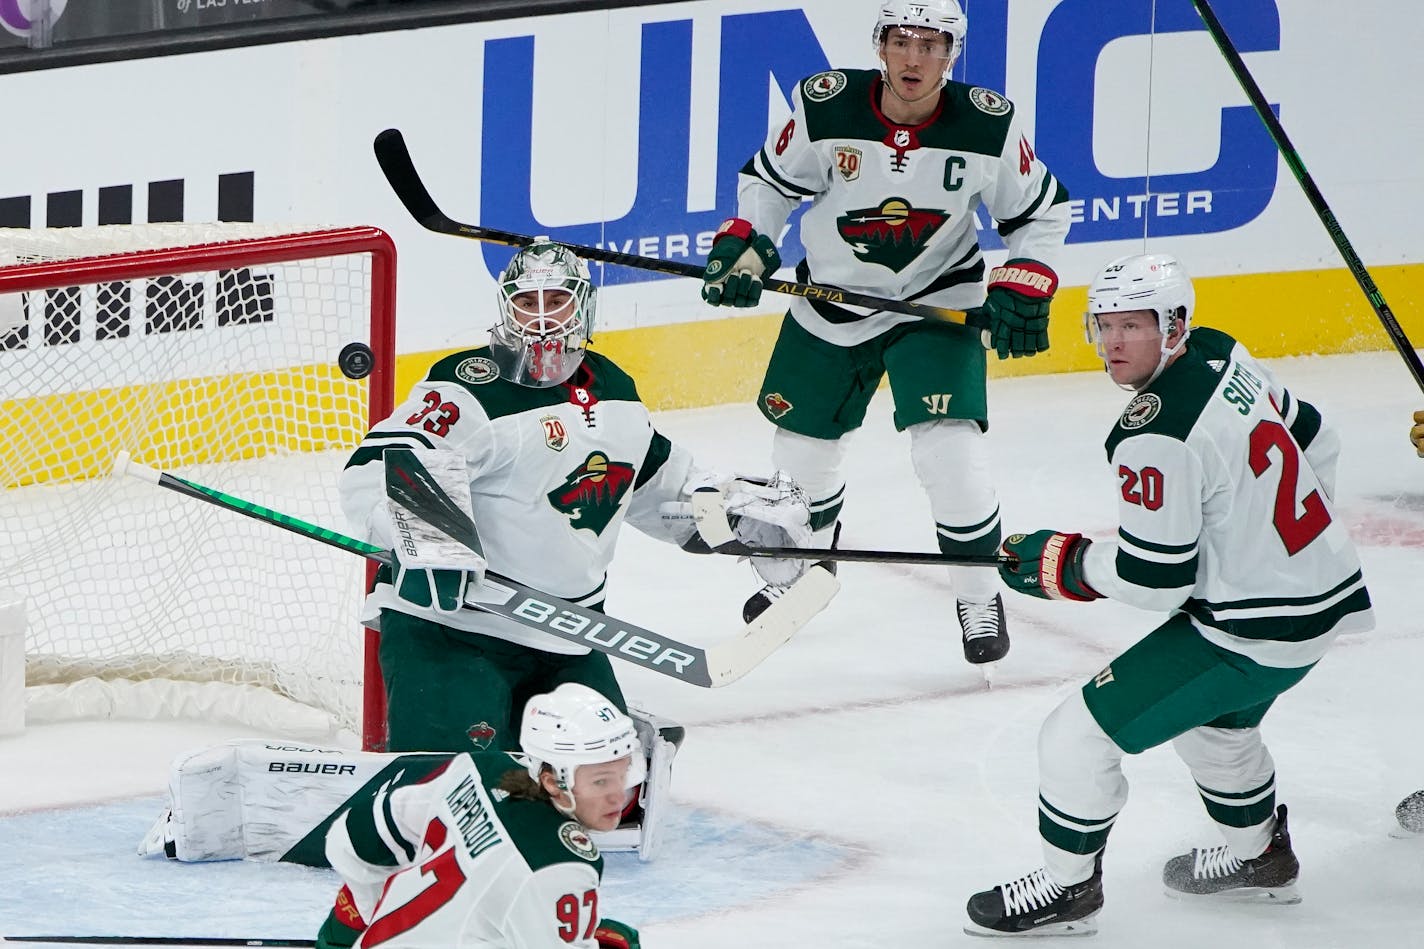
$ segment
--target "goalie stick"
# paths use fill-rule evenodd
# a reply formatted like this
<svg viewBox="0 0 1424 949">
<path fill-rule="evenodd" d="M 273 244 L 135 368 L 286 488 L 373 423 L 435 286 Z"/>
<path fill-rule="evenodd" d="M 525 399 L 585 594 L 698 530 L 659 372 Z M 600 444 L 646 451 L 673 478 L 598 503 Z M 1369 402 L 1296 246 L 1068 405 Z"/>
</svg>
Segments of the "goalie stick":
<svg viewBox="0 0 1424 949">
<path fill-rule="evenodd" d="M 1424 366 L 1362 261 L 1357 254 L 1304 164 L 1282 125 L 1207 0 L 1193 0 L 1194 5 L 1218 48 L 1302 189 L 1312 207 L 1418 385 L 1424 390 Z"/>
<path fill-rule="evenodd" d="M 814 567 L 758 618 L 733 637 L 704 648 L 686 644 L 594 610 L 533 589 L 499 575 L 487 572 L 484 583 L 466 599 L 466 605 L 505 617 L 514 622 L 593 649 L 663 675 L 706 688 L 722 687 L 743 677 L 787 641 L 828 603 L 840 587 L 835 577 L 826 570 Z M 116 456 L 113 473 L 130 475 L 187 496 L 225 508 L 386 565 L 395 563 L 391 551 L 133 461 L 125 451 Z"/>
<path fill-rule="evenodd" d="M 691 499 L 693 514 L 699 533 L 713 553 L 749 557 L 827 561 L 997 567 L 1010 559 L 998 554 L 952 554 L 831 548 L 751 547 L 736 539 L 726 513 L 722 493 L 714 487 L 695 490 Z"/>
<path fill-rule="evenodd" d="M 455 221 L 440 210 L 419 176 L 401 132 L 392 128 L 378 133 L 373 144 L 376 159 L 393 191 L 415 220 L 428 230 L 443 234 L 517 247 L 527 246 L 535 239 L 529 236 Z M 782 280 L 772 276 L 763 281 L 764 290 L 842 305 L 856 306 L 935 319 L 987 331 L 988 318 L 980 314 L 906 301 L 878 297 L 830 287 Z M 557 241 L 582 258 L 677 276 L 703 279 L 704 267 L 695 265 Z"/>
</svg>

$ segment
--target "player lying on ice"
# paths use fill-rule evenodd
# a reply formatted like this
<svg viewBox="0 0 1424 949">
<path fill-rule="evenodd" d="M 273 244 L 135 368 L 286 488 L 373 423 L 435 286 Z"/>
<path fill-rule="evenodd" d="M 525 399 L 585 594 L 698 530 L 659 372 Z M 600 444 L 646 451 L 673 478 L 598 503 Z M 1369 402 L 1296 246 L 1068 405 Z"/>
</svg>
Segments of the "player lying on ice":
<svg viewBox="0 0 1424 949">
<path fill-rule="evenodd" d="M 317 949 L 342 949 L 389 944 L 411 949 L 448 949 L 457 945 L 490 949 L 638 949 L 638 932 L 630 926 L 600 917 L 599 886 L 604 862 L 588 831 L 610 831 L 618 825 L 627 798 L 643 779 L 644 761 L 633 722 L 604 697 L 582 685 L 566 684 L 528 701 L 521 728 L 522 753 L 464 752 L 435 767 L 412 768 L 350 800 L 326 836 L 326 855 L 345 882 L 317 938 Z"/>
</svg>

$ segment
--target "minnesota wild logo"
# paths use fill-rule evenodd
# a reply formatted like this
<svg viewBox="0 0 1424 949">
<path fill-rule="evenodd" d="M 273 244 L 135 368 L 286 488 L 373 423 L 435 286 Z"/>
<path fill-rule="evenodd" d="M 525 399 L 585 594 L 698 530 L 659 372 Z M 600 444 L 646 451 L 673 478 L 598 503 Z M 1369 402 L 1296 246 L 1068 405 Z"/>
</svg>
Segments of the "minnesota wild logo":
<svg viewBox="0 0 1424 949">
<path fill-rule="evenodd" d="M 857 258 L 868 263 L 880 264 L 898 273 L 918 257 L 928 242 L 949 219 L 949 214 L 939 209 L 916 209 L 904 199 L 895 197 L 887 199 L 878 207 L 847 211 L 837 219 L 839 234 L 852 248 Z"/>
<path fill-rule="evenodd" d="M 594 452 L 577 468 L 568 475 L 564 483 L 546 495 L 552 506 L 570 517 L 572 526 L 577 529 L 588 529 L 597 535 L 602 533 L 618 510 L 622 499 L 634 483 L 635 470 L 631 464 L 609 460 L 603 453 Z"/>
<path fill-rule="evenodd" d="M 487 751 L 497 735 L 497 730 L 486 721 L 482 721 L 467 727 L 467 736 L 475 747 L 481 751 Z"/>
</svg>

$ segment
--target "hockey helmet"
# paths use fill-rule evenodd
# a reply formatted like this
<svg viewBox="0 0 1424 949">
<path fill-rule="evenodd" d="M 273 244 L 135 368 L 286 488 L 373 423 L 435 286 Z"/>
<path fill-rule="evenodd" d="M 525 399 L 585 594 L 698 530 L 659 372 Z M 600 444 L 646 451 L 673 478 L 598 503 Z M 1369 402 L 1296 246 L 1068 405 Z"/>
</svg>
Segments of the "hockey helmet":
<svg viewBox="0 0 1424 949">
<path fill-rule="evenodd" d="M 491 355 L 502 376 L 518 384 L 536 388 L 550 387 L 568 381 L 581 363 L 593 331 L 597 295 L 586 264 L 568 248 L 550 241 L 547 237 L 539 237 L 518 252 L 500 274 L 497 284 L 500 319 L 490 331 Z"/>
<path fill-rule="evenodd" d="M 544 764 L 552 768 L 561 789 L 572 791 L 576 769 L 581 765 L 598 764 L 630 757 L 625 788 L 637 787 L 646 778 L 646 762 L 642 746 L 632 719 L 594 689 L 578 683 L 563 683 L 549 693 L 532 696 L 526 704 L 520 734 L 523 761 L 536 783 Z"/>
</svg>

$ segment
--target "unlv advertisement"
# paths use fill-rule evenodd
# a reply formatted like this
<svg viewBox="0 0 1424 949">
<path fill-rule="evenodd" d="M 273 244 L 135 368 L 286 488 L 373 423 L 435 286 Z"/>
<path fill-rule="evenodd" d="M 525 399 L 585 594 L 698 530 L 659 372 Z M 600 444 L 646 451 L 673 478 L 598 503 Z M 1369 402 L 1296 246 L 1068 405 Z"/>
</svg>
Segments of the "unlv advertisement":
<svg viewBox="0 0 1424 949">
<path fill-rule="evenodd" d="M 443 210 L 462 222 L 680 261 L 701 262 L 720 222 L 735 210 L 737 171 L 786 120 L 795 83 L 826 68 L 874 68 L 871 0 L 707 0 L 393 32 L 7 75 L 7 146 L 0 155 L 0 217 L 11 227 L 98 221 L 103 197 L 117 187 L 133 221 L 163 214 L 203 221 L 239 209 L 260 222 L 378 225 L 393 234 L 401 253 L 400 348 L 406 352 L 467 344 L 480 338 L 507 249 L 423 232 L 396 201 L 372 158 L 371 141 L 385 127 L 402 129 L 420 173 Z M 1074 221 L 1059 269 L 1064 287 L 1081 287 L 1108 258 L 1142 250 L 1171 250 L 1199 276 L 1259 277 L 1342 267 L 1337 253 L 1188 0 L 967 0 L 969 32 L 954 78 L 1004 93 L 1015 102 L 1037 153 L 1071 194 Z M 1373 267 L 1424 263 L 1424 234 L 1408 211 L 1424 200 L 1424 166 L 1407 158 L 1424 152 L 1424 65 L 1383 4 L 1361 5 L 1341 30 L 1338 5 L 1327 0 L 1232 0 L 1217 11 L 1359 254 Z M 601 330 L 726 319 L 730 313 L 703 306 L 693 282 L 611 265 L 602 269 Z M 1003 246 L 990 220 L 980 220 L 981 241 L 994 263 Z M 802 257 L 794 219 L 781 244 L 788 266 Z M 0 0 L 12 32 L 22 0 Z"/>
</svg>

